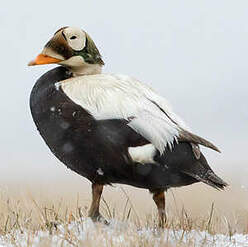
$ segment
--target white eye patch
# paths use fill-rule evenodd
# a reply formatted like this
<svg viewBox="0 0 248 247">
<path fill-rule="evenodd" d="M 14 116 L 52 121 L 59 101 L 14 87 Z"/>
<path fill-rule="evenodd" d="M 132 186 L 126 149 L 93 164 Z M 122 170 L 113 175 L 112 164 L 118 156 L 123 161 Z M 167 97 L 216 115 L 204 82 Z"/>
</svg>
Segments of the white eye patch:
<svg viewBox="0 0 248 247">
<path fill-rule="evenodd" d="M 85 32 L 78 28 L 70 27 L 67 28 L 62 31 L 65 36 L 68 44 L 73 50 L 78 51 L 82 50 L 85 46 L 86 38 Z"/>
</svg>

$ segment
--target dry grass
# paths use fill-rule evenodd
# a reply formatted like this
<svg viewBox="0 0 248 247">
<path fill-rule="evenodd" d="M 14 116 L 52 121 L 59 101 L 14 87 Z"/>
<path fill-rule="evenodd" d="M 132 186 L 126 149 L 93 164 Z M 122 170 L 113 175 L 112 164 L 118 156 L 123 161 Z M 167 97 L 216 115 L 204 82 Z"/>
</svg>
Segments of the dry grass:
<svg viewBox="0 0 248 247">
<path fill-rule="evenodd" d="M 168 219 L 165 231 L 160 231 L 157 227 L 156 209 L 148 192 L 144 190 L 136 189 L 127 186 L 107 187 L 104 193 L 104 199 L 101 204 L 101 211 L 106 218 L 111 219 L 112 224 L 108 227 L 99 224 L 93 225 L 87 218 L 87 212 L 90 202 L 90 186 L 85 184 L 75 184 L 69 188 L 63 184 L 51 185 L 42 188 L 38 185 L 30 187 L 6 186 L 0 190 L 0 233 L 3 240 L 13 244 L 11 246 L 50 246 L 54 243 L 56 247 L 58 243 L 63 246 L 108 246 L 197 246 L 192 231 L 196 233 L 203 232 L 209 233 L 213 237 L 211 241 L 202 237 L 201 246 L 215 246 L 214 237 L 218 234 L 225 234 L 230 240 L 235 233 L 248 234 L 248 192 L 240 189 L 230 189 L 225 192 L 218 192 L 204 185 L 196 185 L 172 190 L 167 193 L 167 204 L 166 208 Z M 148 230 L 149 234 L 144 231 Z"/>
</svg>

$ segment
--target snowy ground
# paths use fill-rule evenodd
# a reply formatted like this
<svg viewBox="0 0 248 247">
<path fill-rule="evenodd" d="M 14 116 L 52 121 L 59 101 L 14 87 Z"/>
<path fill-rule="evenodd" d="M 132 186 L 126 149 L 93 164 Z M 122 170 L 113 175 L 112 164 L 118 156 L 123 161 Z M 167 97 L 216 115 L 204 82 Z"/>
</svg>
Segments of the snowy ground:
<svg viewBox="0 0 248 247">
<path fill-rule="evenodd" d="M 102 246 L 106 247 L 113 246 L 144 246 L 148 247 L 155 246 L 173 247 L 180 246 L 205 246 L 228 247 L 243 247 L 248 246 L 248 235 L 236 234 L 230 237 L 230 236 L 220 234 L 212 235 L 206 232 L 201 232 L 193 230 L 188 232 L 187 231 L 166 229 L 162 231 L 155 228 L 143 228 L 139 229 L 132 223 L 126 223 L 114 221 L 111 221 L 109 226 L 106 226 L 99 223 L 95 224 L 88 218 L 83 218 L 81 221 L 73 222 L 67 225 L 59 225 L 49 232 L 50 231 L 28 231 L 20 232 L 20 230 L 14 230 L 9 234 L 0 237 L 0 246 L 59 246 Z"/>
</svg>

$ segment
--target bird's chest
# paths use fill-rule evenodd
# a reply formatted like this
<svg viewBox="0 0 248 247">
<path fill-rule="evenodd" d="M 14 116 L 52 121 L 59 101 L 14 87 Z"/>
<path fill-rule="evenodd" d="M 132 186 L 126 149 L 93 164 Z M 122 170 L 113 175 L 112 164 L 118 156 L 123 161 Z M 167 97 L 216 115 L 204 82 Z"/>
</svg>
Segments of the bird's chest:
<svg viewBox="0 0 248 247">
<path fill-rule="evenodd" d="M 31 95 L 30 105 L 33 118 L 38 130 L 45 141 L 52 151 L 61 159 L 61 157 L 70 156 L 78 152 L 82 152 L 85 143 L 91 144 L 87 141 L 94 135 L 95 125 L 95 121 L 87 111 L 73 102 L 65 95 L 61 89 L 56 88 L 55 84 L 44 89 L 38 90 L 35 95 Z"/>
</svg>

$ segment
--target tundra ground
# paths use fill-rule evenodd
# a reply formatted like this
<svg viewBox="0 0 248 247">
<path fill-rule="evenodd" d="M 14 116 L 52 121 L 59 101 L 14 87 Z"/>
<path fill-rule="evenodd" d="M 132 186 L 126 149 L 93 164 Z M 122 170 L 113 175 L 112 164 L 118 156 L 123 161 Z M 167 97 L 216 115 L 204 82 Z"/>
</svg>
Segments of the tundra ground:
<svg viewBox="0 0 248 247">
<path fill-rule="evenodd" d="M 181 188 L 169 190 L 166 195 L 167 202 L 166 207 L 168 218 L 165 228 L 160 230 L 157 226 L 157 212 L 151 196 L 147 191 L 126 186 L 120 185 L 114 187 L 106 186 L 101 203 L 101 212 L 111 224 L 107 226 L 100 223 L 94 224 L 87 216 L 87 211 L 91 202 L 90 185 L 85 183 L 80 185 L 75 183 L 69 186 L 63 183 L 27 186 L 21 185 L 1 185 L 0 190 L 0 246 L 108 246 L 169 246 L 248 246 L 248 191 L 244 188 L 229 188 L 223 192 L 216 191 L 204 185 L 199 184 Z"/>
</svg>

